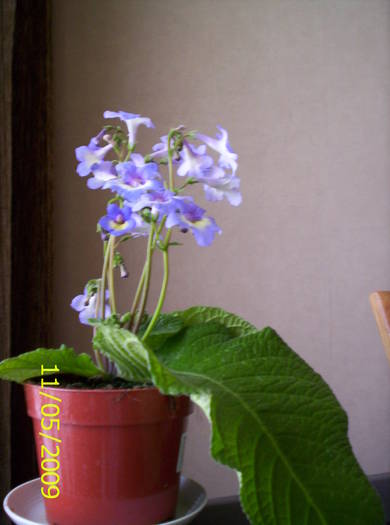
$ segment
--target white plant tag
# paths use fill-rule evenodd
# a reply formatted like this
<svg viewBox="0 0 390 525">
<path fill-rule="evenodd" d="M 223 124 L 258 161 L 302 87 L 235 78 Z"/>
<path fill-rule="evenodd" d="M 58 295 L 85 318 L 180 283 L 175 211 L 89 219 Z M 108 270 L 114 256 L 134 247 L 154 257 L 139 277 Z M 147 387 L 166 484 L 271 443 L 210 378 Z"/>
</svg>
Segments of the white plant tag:
<svg viewBox="0 0 390 525">
<path fill-rule="evenodd" d="M 187 434 L 188 433 L 184 432 L 181 437 L 180 445 L 179 450 L 177 465 L 176 471 L 177 473 L 181 472 L 182 468 L 184 453 L 185 443 L 187 435 Z"/>
</svg>

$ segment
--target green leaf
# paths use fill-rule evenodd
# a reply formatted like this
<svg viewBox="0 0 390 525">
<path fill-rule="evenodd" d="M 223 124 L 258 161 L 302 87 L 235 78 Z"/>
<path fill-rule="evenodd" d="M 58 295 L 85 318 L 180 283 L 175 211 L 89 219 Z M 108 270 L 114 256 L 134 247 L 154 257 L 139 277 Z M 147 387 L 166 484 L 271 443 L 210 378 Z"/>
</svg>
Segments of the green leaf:
<svg viewBox="0 0 390 525">
<path fill-rule="evenodd" d="M 119 322 L 120 322 L 120 326 L 122 327 L 127 324 L 130 321 L 131 317 L 131 313 L 129 312 L 127 312 L 121 316 Z"/>
<path fill-rule="evenodd" d="M 106 356 L 115 363 L 120 377 L 129 380 L 139 382 L 147 382 L 151 379 L 148 367 L 148 352 L 136 335 L 126 330 L 110 325 L 101 324 L 98 329 L 93 341 L 94 348 Z"/>
<path fill-rule="evenodd" d="M 181 312 L 175 312 L 170 314 L 161 314 L 146 341 L 148 348 L 155 350 L 159 349 L 166 340 L 179 332 L 184 328 L 184 320 Z M 139 339 L 141 339 L 146 330 L 151 318 L 150 316 L 146 316 L 140 327 L 138 334 Z"/>
<path fill-rule="evenodd" d="M 181 313 L 187 327 L 165 342 L 156 354 L 150 353 L 150 365 L 154 383 L 166 394 L 188 394 L 203 407 L 210 419 L 212 427 L 211 453 L 216 460 L 235 469 L 239 473 L 242 505 L 252 524 L 259 525 L 383 525 L 384 517 L 380 500 L 356 460 L 347 437 L 348 427 L 347 417 L 330 389 L 322 379 L 282 341 L 275 331 L 269 328 L 258 331 L 239 318 L 218 309 L 197 308 Z"/>
<path fill-rule="evenodd" d="M 101 326 L 113 326 L 120 327 L 121 325 L 121 320 L 119 314 L 114 313 L 107 317 L 103 320 L 99 318 L 92 318 L 88 319 L 88 323 L 93 326 L 97 328 Z"/>
<path fill-rule="evenodd" d="M 55 375 L 66 374 L 72 374 L 84 377 L 90 377 L 98 375 L 102 375 L 102 371 L 95 366 L 90 356 L 86 354 L 76 354 L 74 349 L 63 346 L 59 349 L 46 349 L 42 348 L 29 352 L 4 360 L 0 363 L 0 378 L 21 383 L 29 379 L 42 376 L 41 369 L 42 364 L 46 368 L 53 368 L 56 366 L 60 369 Z"/>
<path fill-rule="evenodd" d="M 196 306 L 183 311 L 177 311 L 167 314 L 161 314 L 156 323 L 151 333 L 147 338 L 145 342 L 148 348 L 156 351 L 161 349 L 162 345 L 166 340 L 180 332 L 183 328 L 197 324 L 201 324 L 218 320 L 219 324 L 233 329 L 232 335 L 236 335 L 255 332 L 258 330 L 246 321 L 217 307 L 212 307 Z M 138 335 L 141 340 L 148 325 L 151 316 L 147 316 L 141 326 Z"/>
<path fill-rule="evenodd" d="M 191 326 L 197 324 L 207 323 L 213 321 L 217 322 L 224 327 L 234 328 L 236 334 L 240 335 L 258 332 L 257 328 L 245 320 L 236 315 L 217 307 L 195 306 L 183 311 L 177 311 L 170 314 L 164 314 L 168 317 L 169 316 L 181 317 L 186 326 Z"/>
</svg>

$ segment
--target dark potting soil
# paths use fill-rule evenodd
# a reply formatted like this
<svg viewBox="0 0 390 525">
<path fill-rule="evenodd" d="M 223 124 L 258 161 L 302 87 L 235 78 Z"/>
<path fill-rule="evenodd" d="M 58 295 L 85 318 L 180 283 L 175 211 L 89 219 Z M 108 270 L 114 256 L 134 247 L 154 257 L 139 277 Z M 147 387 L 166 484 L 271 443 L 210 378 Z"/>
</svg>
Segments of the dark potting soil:
<svg viewBox="0 0 390 525">
<path fill-rule="evenodd" d="M 68 374 L 58 374 L 54 375 L 44 375 L 45 382 L 55 382 L 56 378 L 60 385 L 50 385 L 50 387 L 57 388 L 80 389 L 122 389 L 145 388 L 149 388 L 153 385 L 145 383 L 138 383 L 118 377 L 103 378 L 99 376 L 86 378 L 84 377 Z M 41 377 L 29 379 L 28 382 L 34 384 L 41 384 Z"/>
</svg>

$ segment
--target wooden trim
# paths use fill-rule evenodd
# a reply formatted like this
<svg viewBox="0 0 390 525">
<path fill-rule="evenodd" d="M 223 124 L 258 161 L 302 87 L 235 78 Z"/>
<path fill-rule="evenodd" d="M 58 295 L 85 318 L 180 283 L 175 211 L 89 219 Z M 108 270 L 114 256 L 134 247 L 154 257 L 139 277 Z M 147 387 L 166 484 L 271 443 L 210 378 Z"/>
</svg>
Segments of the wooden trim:
<svg viewBox="0 0 390 525">
<path fill-rule="evenodd" d="M 51 192 L 49 175 L 50 103 L 50 5 L 48 0 L 20 0 L 16 2 L 14 39 L 12 81 L 13 90 L 12 95 L 12 223 L 11 330 L 11 356 L 49 344 L 51 312 L 50 301 L 52 263 L 50 226 L 51 222 Z M 31 423 L 26 414 L 22 387 L 13 385 L 11 395 L 11 485 L 15 486 L 37 475 Z"/>
<path fill-rule="evenodd" d="M 12 170 L 11 114 L 13 25 L 14 21 L 15 0 L 3 0 L 0 4 L 0 121 L 0 168 L 1 180 L 0 203 L 0 330 L 1 337 L 0 359 L 9 358 L 11 351 L 10 323 L 11 313 L 11 288 L 10 284 L 11 266 L 10 252 L 11 248 L 11 174 Z M 0 500 L 2 501 L 11 486 L 11 461 L 10 440 L 11 436 L 10 387 L 7 383 L 1 381 L 0 388 L 0 452 Z M 5 525 L 8 521 L 3 513 L 0 513 L 0 524 Z"/>
</svg>

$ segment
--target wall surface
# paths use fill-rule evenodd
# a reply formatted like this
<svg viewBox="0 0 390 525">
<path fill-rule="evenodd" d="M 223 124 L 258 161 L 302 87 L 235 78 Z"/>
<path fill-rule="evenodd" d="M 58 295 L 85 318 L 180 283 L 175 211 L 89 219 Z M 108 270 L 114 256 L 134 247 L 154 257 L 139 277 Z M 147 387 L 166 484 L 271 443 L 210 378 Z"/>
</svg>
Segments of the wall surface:
<svg viewBox="0 0 390 525">
<path fill-rule="evenodd" d="M 174 254 L 172 278 L 166 309 L 182 308 L 195 304 L 219 305 L 246 318 L 258 326 L 271 325 L 305 359 L 326 378 L 350 416 L 350 437 L 359 461 L 368 474 L 390 471 L 390 372 L 367 300 L 371 291 L 390 288 L 390 2 L 386 0 L 201 0 L 69 0 L 54 2 L 54 92 L 55 286 L 56 301 L 53 343 L 67 342 L 80 350 L 89 350 L 90 330 L 79 325 L 68 305 L 87 280 L 100 274 L 101 246 L 94 232 L 96 221 L 103 213 L 106 194 L 87 190 L 84 180 L 75 175 L 74 147 L 84 144 L 100 129 L 104 109 L 121 109 L 152 117 L 158 130 L 143 130 L 139 138 L 152 143 L 171 126 L 181 123 L 212 134 L 218 122 L 229 130 L 231 143 L 239 155 L 244 203 L 238 209 L 219 203 L 211 211 L 224 231 L 211 248 L 200 249 L 190 237 Z M 193 416 L 185 460 L 185 473 L 205 484 L 211 497 L 237 492 L 236 476 L 208 458 L 209 429 L 205 418 L 198 412 Z M 142 263 L 141 240 L 125 252 L 131 272 L 130 284 L 135 284 Z M 161 273 L 158 267 L 153 287 L 155 299 Z M 129 299 L 121 297 L 123 308 Z"/>
</svg>

